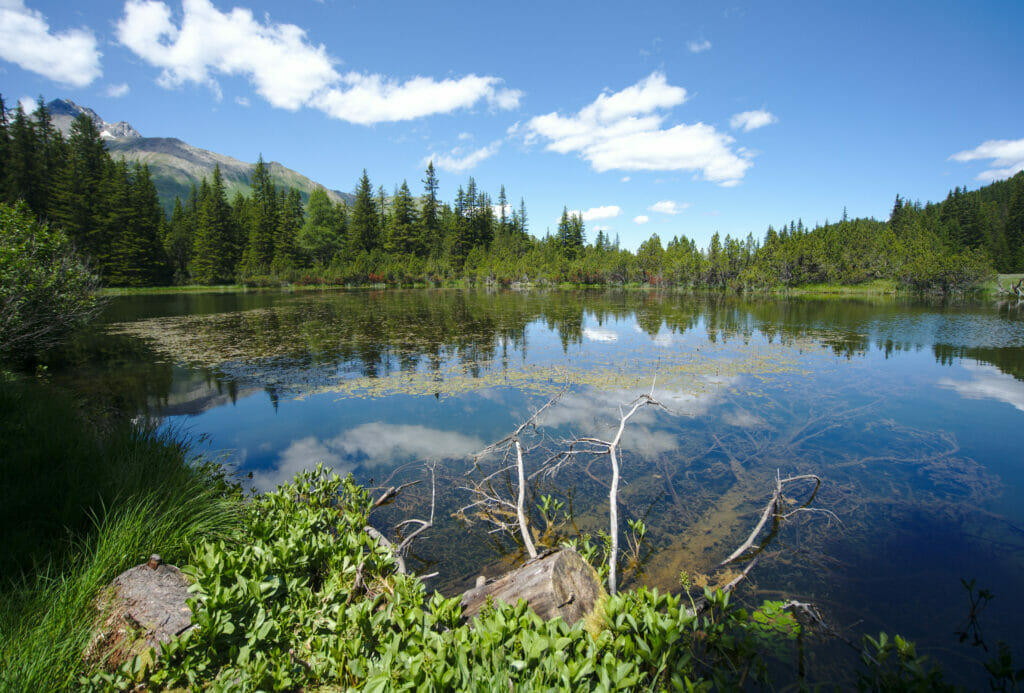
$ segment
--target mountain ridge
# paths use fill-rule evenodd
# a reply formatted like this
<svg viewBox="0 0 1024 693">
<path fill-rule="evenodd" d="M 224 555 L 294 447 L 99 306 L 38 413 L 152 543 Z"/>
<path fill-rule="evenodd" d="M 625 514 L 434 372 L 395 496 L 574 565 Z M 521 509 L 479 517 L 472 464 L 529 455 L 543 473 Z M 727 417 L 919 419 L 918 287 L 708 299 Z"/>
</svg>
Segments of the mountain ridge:
<svg viewBox="0 0 1024 693">
<path fill-rule="evenodd" d="M 148 165 L 164 211 L 170 212 L 175 198 L 188 199 L 193 184 L 199 186 L 203 178 L 212 177 L 215 166 L 219 165 L 229 200 L 237 193 L 248 195 L 251 191 L 251 178 L 256 164 L 247 163 L 229 156 L 194 146 L 174 137 L 146 137 L 125 121 L 107 122 L 93 109 L 80 105 L 69 99 L 55 99 L 46 104 L 54 127 L 67 136 L 74 118 L 83 113 L 93 119 L 109 152 L 113 157 Z M 323 187 L 333 202 L 351 202 L 355 198 L 351 194 L 328 188 L 275 161 L 265 162 L 271 178 L 276 185 L 287 188 L 294 187 L 299 191 L 304 203 L 315 187 Z"/>
</svg>

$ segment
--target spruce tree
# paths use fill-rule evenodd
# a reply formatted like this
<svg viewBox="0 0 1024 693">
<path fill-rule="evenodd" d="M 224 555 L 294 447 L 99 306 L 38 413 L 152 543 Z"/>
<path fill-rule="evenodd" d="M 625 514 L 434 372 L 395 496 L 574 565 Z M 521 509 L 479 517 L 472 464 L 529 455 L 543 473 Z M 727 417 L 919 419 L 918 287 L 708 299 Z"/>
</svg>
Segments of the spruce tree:
<svg viewBox="0 0 1024 693">
<path fill-rule="evenodd" d="M 261 154 L 251 180 L 252 198 L 254 205 L 252 222 L 249 229 L 245 260 L 245 273 L 252 275 L 265 274 L 274 260 L 275 238 L 278 229 L 277 192 Z"/>
<path fill-rule="evenodd" d="M 186 283 L 188 277 L 188 268 L 192 253 L 192 224 L 187 220 L 185 209 L 180 199 L 176 197 L 173 205 L 171 217 L 164 239 L 164 249 L 169 261 L 174 282 L 178 284 Z"/>
<path fill-rule="evenodd" d="M 432 161 L 430 161 L 425 171 L 426 176 L 423 180 L 424 188 L 424 193 L 421 206 L 422 212 L 419 225 L 418 240 L 417 244 L 423 247 L 436 255 L 441 250 L 441 235 L 440 230 L 438 193 L 439 185 Z"/>
<path fill-rule="evenodd" d="M 307 206 L 304 224 L 300 230 L 297 239 L 298 246 L 308 254 L 317 265 L 328 266 L 336 254 L 342 249 L 344 240 L 339 208 L 334 206 L 323 187 L 317 186 L 310 195 Z"/>
<path fill-rule="evenodd" d="M 379 217 L 373 197 L 373 192 L 366 169 L 364 169 L 356 190 L 354 202 L 352 206 L 349 224 L 350 245 L 354 253 L 369 252 L 380 246 L 380 230 L 378 226 Z"/>
<path fill-rule="evenodd" d="M 233 236 L 231 220 L 231 209 L 227 202 L 222 176 L 218 164 L 215 168 L 210 184 L 204 179 L 200 191 L 197 223 L 195 232 L 191 272 L 194 281 L 203 284 L 212 284 L 229 282 L 232 278 L 232 270 L 230 263 L 232 254 Z"/>
<path fill-rule="evenodd" d="M 50 215 L 56 225 L 65 231 L 79 250 L 98 261 L 108 246 L 109 241 L 99 223 L 101 210 L 101 188 L 111 161 L 95 123 L 86 114 L 80 114 L 72 123 L 67 145 L 67 155 L 58 173 L 53 190 Z"/>
<path fill-rule="evenodd" d="M 418 225 L 418 220 L 414 201 L 406 181 L 404 181 L 394 194 L 385 237 L 386 241 L 385 248 L 388 252 L 405 253 L 422 253 L 424 250 L 416 233 Z"/>
<path fill-rule="evenodd" d="M 10 129 L 9 155 L 4 176 L 7 180 L 9 195 L 7 201 L 12 203 L 19 200 L 25 201 L 33 213 L 38 217 L 42 213 L 38 198 L 42 185 L 42 175 L 41 171 L 42 151 L 37 135 L 35 124 L 19 102 Z"/>
<path fill-rule="evenodd" d="M 287 192 L 281 188 L 278 200 L 278 228 L 275 240 L 275 252 L 272 266 L 274 273 L 278 275 L 295 269 L 299 264 L 299 253 L 296 240 L 298 233 L 304 222 L 304 216 L 300 192 L 294 188 L 290 188 Z"/>
</svg>

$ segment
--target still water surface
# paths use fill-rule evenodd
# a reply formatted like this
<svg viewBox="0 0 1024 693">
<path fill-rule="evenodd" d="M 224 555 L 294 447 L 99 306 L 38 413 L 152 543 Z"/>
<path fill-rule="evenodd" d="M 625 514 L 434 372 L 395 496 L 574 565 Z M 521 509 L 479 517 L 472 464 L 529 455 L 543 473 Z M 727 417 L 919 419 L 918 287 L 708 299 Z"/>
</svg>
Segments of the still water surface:
<svg viewBox="0 0 1024 693">
<path fill-rule="evenodd" d="M 811 512 L 796 515 L 762 559 L 742 599 L 793 598 L 816 603 L 832 627 L 851 639 L 884 629 L 911 637 L 950 671 L 979 686 L 971 672 L 980 652 L 957 642 L 954 632 L 968 614 L 961 578 L 973 579 L 997 596 L 981 618 L 986 641 L 1007 640 L 1024 659 L 1024 420 L 1024 307 L 992 301 L 949 305 L 896 299 L 765 300 L 638 292 L 463 292 L 456 289 L 304 293 L 277 292 L 123 297 L 110 302 L 101 332 L 72 351 L 74 387 L 88 392 L 98 406 L 143 411 L 196 438 L 199 449 L 237 465 L 257 489 L 268 489 L 321 462 L 370 486 L 423 480 L 373 517 L 383 531 L 402 519 L 429 515 L 429 463 L 437 477 L 437 525 L 414 546 L 411 566 L 420 573 L 439 572 L 432 584 L 452 593 L 481 571 L 493 575 L 515 558 L 515 546 L 472 515 L 454 517 L 472 498 L 464 488 L 473 477 L 472 454 L 507 435 L 568 383 L 568 388 L 543 419 L 531 470 L 568 436 L 612 437 L 621 406 L 650 389 L 667 410 L 646 409 L 630 422 L 623 443 L 622 519 L 644 519 L 649 533 L 640 551 L 642 574 L 626 565 L 626 578 L 665 589 L 678 589 L 680 572 L 707 574 L 750 532 L 768 498 L 776 475 L 818 474 L 824 482 Z M 594 533 L 607 525 L 608 461 L 580 459 L 536 487 L 571 506 L 576 529 Z"/>
</svg>

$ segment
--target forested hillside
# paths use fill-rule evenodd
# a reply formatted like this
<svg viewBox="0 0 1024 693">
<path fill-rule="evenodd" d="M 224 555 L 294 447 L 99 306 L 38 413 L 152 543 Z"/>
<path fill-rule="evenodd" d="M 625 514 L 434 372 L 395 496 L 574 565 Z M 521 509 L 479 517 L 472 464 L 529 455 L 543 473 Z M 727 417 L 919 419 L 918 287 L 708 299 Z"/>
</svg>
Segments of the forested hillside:
<svg viewBox="0 0 1024 693">
<path fill-rule="evenodd" d="M 582 218 L 565 210 L 554 234 L 531 235 L 525 201 L 513 206 L 502 185 L 496 200 L 469 178 L 450 204 L 438 198 L 438 180 L 432 164 L 426 170 L 418 196 L 405 181 L 389 190 L 373 185 L 364 169 L 351 203 L 332 201 L 323 189 L 314 190 L 305 205 L 298 190 L 276 187 L 262 158 L 252 171 L 252 194 L 235 193 L 230 200 L 219 167 L 184 199 L 176 199 L 169 218 L 162 212 L 148 167 L 111 157 L 92 118 L 77 116 L 66 139 L 55 129 L 42 100 L 31 117 L 21 108 L 0 111 L 0 200 L 23 200 L 41 218 L 64 230 L 110 286 L 247 283 L 251 285 L 446 282 L 462 280 L 491 283 L 640 283 L 735 290 L 763 290 L 817 283 L 855 284 L 885 278 L 913 290 L 947 292 L 971 288 L 994 272 L 1024 272 L 1024 173 L 974 191 L 957 188 L 942 202 L 923 205 L 897 198 L 889 221 L 847 218 L 810 229 L 799 222 L 768 228 L 762 239 L 713 236 L 705 249 L 683 236 L 664 241 L 654 234 L 633 254 L 600 231 L 589 240 Z"/>
</svg>

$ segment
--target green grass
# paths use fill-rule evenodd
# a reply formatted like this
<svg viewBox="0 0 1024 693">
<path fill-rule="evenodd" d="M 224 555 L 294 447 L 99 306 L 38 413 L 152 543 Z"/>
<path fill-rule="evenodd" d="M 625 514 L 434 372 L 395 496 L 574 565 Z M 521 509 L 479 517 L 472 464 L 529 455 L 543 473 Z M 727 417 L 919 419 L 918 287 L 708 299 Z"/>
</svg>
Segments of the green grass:
<svg viewBox="0 0 1024 693">
<path fill-rule="evenodd" d="M 156 552 L 170 562 L 186 563 L 201 538 L 229 538 L 239 525 L 239 497 L 212 466 L 188 463 L 188 446 L 173 435 L 124 422 L 100 430 L 66 395 L 34 381 L 6 379 L 0 383 L 0 452 L 5 480 L 0 492 L 0 617 L 0 690 L 61 690 L 71 686 L 86 669 L 81 657 L 95 620 L 92 603 L 101 588 L 118 574 Z"/>
<path fill-rule="evenodd" d="M 245 291 L 246 287 L 240 283 L 232 285 L 220 285 L 216 286 L 202 285 L 165 286 L 151 287 L 112 287 L 104 288 L 99 292 L 101 296 L 121 296 L 147 294 L 205 293 L 227 293 Z"/>
<path fill-rule="evenodd" d="M 1014 285 L 1024 277 L 1024 274 L 1018 273 L 1016 274 L 1000 274 L 994 279 L 982 285 L 982 290 L 994 294 L 998 293 L 1000 289 L 1007 290 L 1010 285 Z"/>
<path fill-rule="evenodd" d="M 786 293 L 797 295 L 891 295 L 898 292 L 896 282 L 890 279 L 878 279 L 871 281 L 853 285 L 833 284 L 810 284 L 789 288 Z"/>
</svg>

